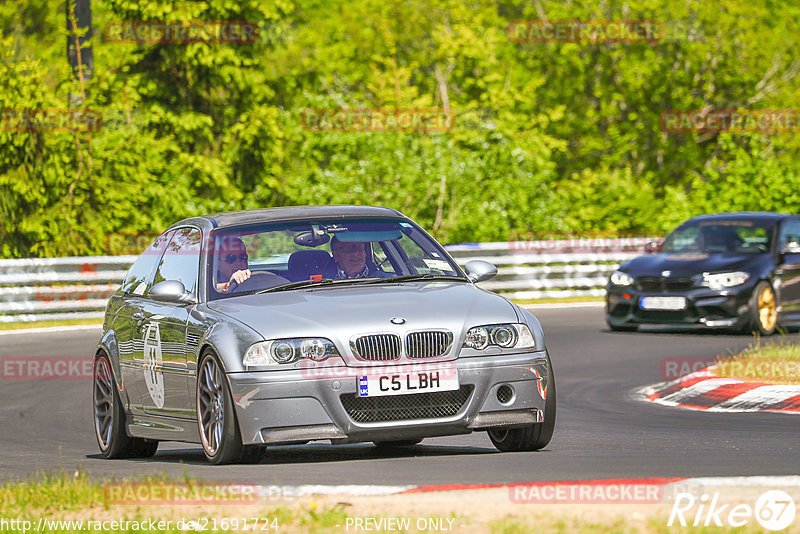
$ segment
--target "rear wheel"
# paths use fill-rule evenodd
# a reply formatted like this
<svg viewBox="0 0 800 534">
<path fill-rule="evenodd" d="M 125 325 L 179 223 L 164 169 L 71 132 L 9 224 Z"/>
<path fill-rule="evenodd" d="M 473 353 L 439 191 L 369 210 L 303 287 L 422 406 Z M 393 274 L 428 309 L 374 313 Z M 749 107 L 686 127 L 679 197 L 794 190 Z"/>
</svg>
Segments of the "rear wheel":
<svg viewBox="0 0 800 534">
<path fill-rule="evenodd" d="M 553 370 L 548 355 L 548 390 L 545 405 L 544 422 L 520 428 L 488 430 L 488 435 L 497 449 L 503 452 L 528 451 L 540 450 L 548 445 L 553 436 L 556 420 L 556 385 Z"/>
<path fill-rule="evenodd" d="M 109 359 L 105 354 L 101 354 L 96 357 L 94 362 L 93 385 L 94 424 L 96 438 L 101 452 L 105 458 L 146 458 L 154 455 L 158 447 L 158 441 L 135 438 L 128 436 L 125 428 L 126 424 L 126 418 L 113 376 Z"/>
<path fill-rule="evenodd" d="M 223 370 L 215 355 L 209 351 L 203 355 L 198 371 L 196 389 L 197 417 L 203 451 L 209 462 L 216 465 L 239 462 L 242 458 L 245 451 L 236 419 L 231 397 Z M 248 448 L 248 459 L 254 450 Z"/>
<path fill-rule="evenodd" d="M 746 333 L 753 332 L 761 335 L 768 336 L 773 334 L 777 327 L 777 309 L 775 295 L 774 291 L 771 285 L 764 281 L 760 281 L 756 286 L 753 291 L 750 301 L 750 323 L 745 325 L 744 330 Z"/>
</svg>

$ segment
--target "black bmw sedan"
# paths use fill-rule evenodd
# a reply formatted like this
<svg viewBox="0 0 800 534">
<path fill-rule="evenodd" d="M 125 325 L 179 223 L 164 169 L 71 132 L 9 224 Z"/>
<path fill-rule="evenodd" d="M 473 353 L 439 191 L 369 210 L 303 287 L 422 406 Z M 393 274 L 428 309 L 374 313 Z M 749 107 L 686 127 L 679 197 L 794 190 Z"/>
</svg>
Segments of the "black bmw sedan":
<svg viewBox="0 0 800 534">
<path fill-rule="evenodd" d="M 768 212 L 740 212 L 697 216 L 685 222 L 667 236 L 662 243 L 649 243 L 645 254 L 622 264 L 611 276 L 607 285 L 606 316 L 609 327 L 616 331 L 634 331 L 642 324 L 670 324 L 697 325 L 770 335 L 779 326 L 800 322 L 800 216 Z"/>
</svg>

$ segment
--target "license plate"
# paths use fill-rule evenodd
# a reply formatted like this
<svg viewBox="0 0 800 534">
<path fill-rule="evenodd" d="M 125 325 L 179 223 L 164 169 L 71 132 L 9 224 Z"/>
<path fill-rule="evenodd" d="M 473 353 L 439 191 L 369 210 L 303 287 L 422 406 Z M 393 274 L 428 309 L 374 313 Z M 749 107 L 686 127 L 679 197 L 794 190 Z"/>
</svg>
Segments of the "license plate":
<svg viewBox="0 0 800 534">
<path fill-rule="evenodd" d="M 656 296 L 652 297 L 644 297 L 640 299 L 640 308 L 651 310 L 682 310 L 686 308 L 686 299 L 683 297 L 669 297 Z"/>
<path fill-rule="evenodd" d="M 404 373 L 358 375 L 358 391 L 360 397 L 372 397 L 433 392 L 459 390 L 458 376 L 456 369 L 435 370 Z"/>
</svg>

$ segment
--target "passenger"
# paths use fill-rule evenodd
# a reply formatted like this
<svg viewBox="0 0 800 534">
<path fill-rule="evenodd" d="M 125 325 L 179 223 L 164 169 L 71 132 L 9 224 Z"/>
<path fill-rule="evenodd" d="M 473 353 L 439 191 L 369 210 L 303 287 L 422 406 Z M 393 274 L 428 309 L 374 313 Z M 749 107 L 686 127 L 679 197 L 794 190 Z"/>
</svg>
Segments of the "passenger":
<svg viewBox="0 0 800 534">
<path fill-rule="evenodd" d="M 241 239 L 228 237 L 223 239 L 217 255 L 216 268 L 216 289 L 220 292 L 227 292 L 232 282 L 240 284 L 251 277 L 251 272 L 248 266 L 248 255 L 245 245 Z"/>
<path fill-rule="evenodd" d="M 340 241 L 335 235 L 330 242 L 332 255 L 334 260 L 326 273 L 326 278 L 336 279 L 353 278 L 380 277 L 385 277 L 386 273 L 377 268 L 369 257 L 367 251 L 370 247 L 370 242 L 350 242 Z"/>
</svg>

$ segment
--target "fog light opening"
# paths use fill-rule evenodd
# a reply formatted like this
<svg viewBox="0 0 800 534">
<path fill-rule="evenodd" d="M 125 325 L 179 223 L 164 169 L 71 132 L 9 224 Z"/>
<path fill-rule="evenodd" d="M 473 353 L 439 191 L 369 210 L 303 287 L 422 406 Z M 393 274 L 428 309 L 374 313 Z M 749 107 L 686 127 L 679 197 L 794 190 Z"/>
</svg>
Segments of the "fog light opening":
<svg viewBox="0 0 800 534">
<path fill-rule="evenodd" d="M 505 405 L 509 405 L 513 403 L 515 396 L 514 389 L 509 385 L 501 385 L 497 390 L 497 399 L 501 404 Z"/>
</svg>

